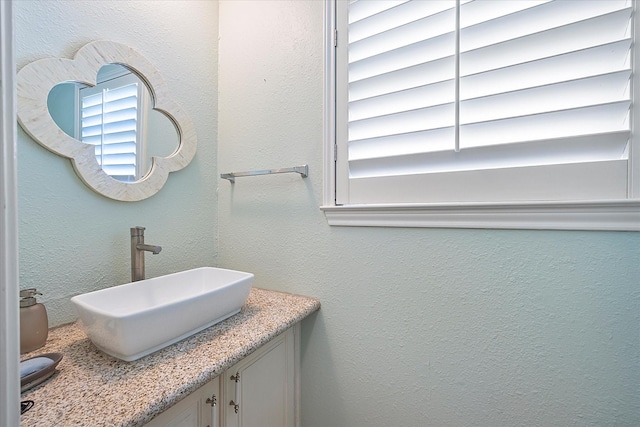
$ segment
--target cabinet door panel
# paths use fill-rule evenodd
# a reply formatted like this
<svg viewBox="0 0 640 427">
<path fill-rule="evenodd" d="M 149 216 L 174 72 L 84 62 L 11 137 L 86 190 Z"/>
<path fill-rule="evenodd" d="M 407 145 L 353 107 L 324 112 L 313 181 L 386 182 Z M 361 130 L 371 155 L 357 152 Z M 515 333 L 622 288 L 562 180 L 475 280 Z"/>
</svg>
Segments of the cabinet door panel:
<svg viewBox="0 0 640 427">
<path fill-rule="evenodd" d="M 293 331 L 290 329 L 227 371 L 225 383 L 226 427 L 294 427 L 294 346 Z"/>
<path fill-rule="evenodd" d="M 287 407 L 286 358 L 284 342 L 268 352 L 241 371 L 241 379 L 239 383 L 240 399 L 240 418 L 242 427 L 260 426 L 265 427 L 278 427 L 287 425 L 286 419 Z"/>
</svg>

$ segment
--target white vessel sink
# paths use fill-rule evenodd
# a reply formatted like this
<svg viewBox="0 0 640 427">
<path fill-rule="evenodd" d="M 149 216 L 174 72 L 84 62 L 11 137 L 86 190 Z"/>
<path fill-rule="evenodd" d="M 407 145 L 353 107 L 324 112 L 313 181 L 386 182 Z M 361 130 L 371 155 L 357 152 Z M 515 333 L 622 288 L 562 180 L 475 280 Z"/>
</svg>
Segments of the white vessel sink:
<svg viewBox="0 0 640 427">
<path fill-rule="evenodd" d="M 195 269 L 130 283 L 80 295 L 71 298 L 79 314 L 81 326 L 89 338 L 100 350 L 119 359 L 133 361 L 190 336 L 239 312 L 248 297 L 254 277 L 251 273 L 208 267 Z"/>
</svg>

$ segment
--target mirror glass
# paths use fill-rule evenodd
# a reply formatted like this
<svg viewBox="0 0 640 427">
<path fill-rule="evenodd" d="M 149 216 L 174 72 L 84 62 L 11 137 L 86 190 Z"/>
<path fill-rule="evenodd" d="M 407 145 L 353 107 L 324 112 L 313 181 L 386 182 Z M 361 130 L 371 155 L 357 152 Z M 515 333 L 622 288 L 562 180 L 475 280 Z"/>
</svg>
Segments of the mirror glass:
<svg viewBox="0 0 640 427">
<path fill-rule="evenodd" d="M 122 182 L 135 182 L 145 177 L 150 171 L 152 157 L 167 157 L 177 150 L 180 142 L 179 135 L 175 125 L 169 117 L 153 108 L 154 100 L 146 83 L 134 72 L 121 64 L 106 64 L 101 67 L 97 75 L 96 85 L 92 86 L 70 81 L 59 83 L 52 88 L 47 97 L 47 105 L 49 113 L 58 127 L 68 135 L 84 143 L 95 146 L 96 161 L 107 175 Z"/>
</svg>

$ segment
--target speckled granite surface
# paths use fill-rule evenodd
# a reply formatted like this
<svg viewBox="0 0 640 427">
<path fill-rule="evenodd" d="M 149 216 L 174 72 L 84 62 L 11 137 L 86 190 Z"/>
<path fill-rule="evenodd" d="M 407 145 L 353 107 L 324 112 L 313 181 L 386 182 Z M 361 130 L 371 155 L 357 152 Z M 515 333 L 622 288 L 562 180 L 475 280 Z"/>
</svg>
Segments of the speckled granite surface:
<svg viewBox="0 0 640 427">
<path fill-rule="evenodd" d="M 224 371 L 274 337 L 320 308 L 320 302 L 313 298 L 253 288 L 243 309 L 236 315 L 193 336 L 134 362 L 124 362 L 103 353 L 94 346 L 76 323 L 51 329 L 46 346 L 26 355 L 22 359 L 50 352 L 61 352 L 65 356 L 58 366 L 58 372 L 46 382 L 22 394 L 21 400 L 34 400 L 35 406 L 21 417 L 21 426 L 140 426 Z"/>
</svg>

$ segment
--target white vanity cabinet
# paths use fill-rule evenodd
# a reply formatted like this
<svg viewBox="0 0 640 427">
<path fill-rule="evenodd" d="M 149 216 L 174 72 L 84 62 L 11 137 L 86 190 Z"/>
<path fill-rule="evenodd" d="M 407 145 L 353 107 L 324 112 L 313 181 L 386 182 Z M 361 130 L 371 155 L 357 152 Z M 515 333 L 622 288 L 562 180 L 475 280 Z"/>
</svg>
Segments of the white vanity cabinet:
<svg viewBox="0 0 640 427">
<path fill-rule="evenodd" d="M 208 383 L 148 423 L 147 427 L 220 427 L 295 427 L 299 425 L 299 325 L 295 325 L 273 339 Z"/>
</svg>

